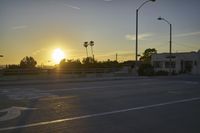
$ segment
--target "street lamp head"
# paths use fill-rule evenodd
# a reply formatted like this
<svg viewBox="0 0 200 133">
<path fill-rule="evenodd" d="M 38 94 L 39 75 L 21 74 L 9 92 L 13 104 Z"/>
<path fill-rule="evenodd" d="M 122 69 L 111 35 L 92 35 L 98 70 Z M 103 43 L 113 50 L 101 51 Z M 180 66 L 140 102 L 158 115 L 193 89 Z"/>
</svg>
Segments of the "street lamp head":
<svg viewBox="0 0 200 133">
<path fill-rule="evenodd" d="M 159 17 L 158 20 L 162 20 L 169 24 L 170 25 L 172 24 L 167 20 L 165 18 Z"/>
<path fill-rule="evenodd" d="M 155 2 L 157 0 L 146 0 L 146 1 L 142 3 L 139 7 L 139 9 L 138 7 L 136 11 L 138 12 L 142 6 L 149 2 Z"/>
<path fill-rule="evenodd" d="M 163 20 L 163 18 L 161 17 L 156 18 L 159 20 Z"/>
</svg>

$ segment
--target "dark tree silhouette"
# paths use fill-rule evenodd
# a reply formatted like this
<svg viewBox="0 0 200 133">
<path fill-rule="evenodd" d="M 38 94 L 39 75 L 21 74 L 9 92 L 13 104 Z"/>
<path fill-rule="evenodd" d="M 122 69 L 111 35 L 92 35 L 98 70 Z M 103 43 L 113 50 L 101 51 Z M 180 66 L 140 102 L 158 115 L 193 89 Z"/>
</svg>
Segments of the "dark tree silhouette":
<svg viewBox="0 0 200 133">
<path fill-rule="evenodd" d="M 150 64 L 151 60 L 151 58 L 152 54 L 156 54 L 157 52 L 158 51 L 154 48 L 150 48 L 146 49 L 140 59 L 142 61 L 145 63 L 146 63 Z"/>
<path fill-rule="evenodd" d="M 38 64 L 37 63 L 33 57 L 29 57 L 27 56 L 23 58 L 20 62 L 20 67 L 23 68 L 36 68 L 34 67 Z"/>
<path fill-rule="evenodd" d="M 88 58 L 83 58 L 82 63 L 85 64 L 91 64 L 97 62 L 95 61 L 94 61 L 92 57 L 86 57 Z"/>
<path fill-rule="evenodd" d="M 150 64 L 141 64 L 138 70 L 138 74 L 141 76 L 153 76 L 154 72 L 153 66 Z"/>
<path fill-rule="evenodd" d="M 59 67 L 64 68 L 80 68 L 82 64 L 81 64 L 80 60 L 77 59 L 77 60 L 68 59 L 66 62 L 66 59 L 64 59 L 60 61 Z"/>
<path fill-rule="evenodd" d="M 64 66 L 66 62 L 66 59 L 62 59 L 59 64 L 60 66 Z"/>
<path fill-rule="evenodd" d="M 9 69 L 19 69 L 20 67 L 21 66 L 14 64 L 10 64 L 12 65 L 6 65 L 6 68 Z"/>
<path fill-rule="evenodd" d="M 154 70 L 152 65 L 151 64 L 151 57 L 152 55 L 157 53 L 157 50 L 154 48 L 149 48 L 147 49 L 146 49 L 140 59 L 141 62 L 142 60 L 142 64 L 139 66 L 138 73 L 140 76 L 152 76 L 154 74 Z"/>
</svg>

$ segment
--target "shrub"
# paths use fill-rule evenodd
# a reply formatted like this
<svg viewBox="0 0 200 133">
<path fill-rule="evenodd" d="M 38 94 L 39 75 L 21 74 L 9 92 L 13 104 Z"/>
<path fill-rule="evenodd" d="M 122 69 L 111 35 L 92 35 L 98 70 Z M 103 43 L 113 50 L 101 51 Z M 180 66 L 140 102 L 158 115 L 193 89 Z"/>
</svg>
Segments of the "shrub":
<svg viewBox="0 0 200 133">
<path fill-rule="evenodd" d="M 150 64 L 142 64 L 139 66 L 138 73 L 140 76 L 153 76 L 154 74 L 154 70 L 152 65 Z"/>
</svg>

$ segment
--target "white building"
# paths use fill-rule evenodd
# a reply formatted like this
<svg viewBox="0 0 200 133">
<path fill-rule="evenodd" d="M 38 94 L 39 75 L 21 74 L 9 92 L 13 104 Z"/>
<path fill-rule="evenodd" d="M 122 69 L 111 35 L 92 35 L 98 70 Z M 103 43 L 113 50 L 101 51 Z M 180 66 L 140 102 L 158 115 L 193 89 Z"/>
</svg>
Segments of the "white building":
<svg viewBox="0 0 200 133">
<path fill-rule="evenodd" d="M 176 53 L 172 53 L 172 71 L 176 73 L 187 73 L 196 74 L 200 74 L 200 49 L 198 52 L 194 52 Z M 169 53 L 161 53 L 157 54 L 153 54 L 151 60 L 152 65 L 154 66 L 154 70 L 157 71 L 168 71 L 169 73 Z"/>
</svg>

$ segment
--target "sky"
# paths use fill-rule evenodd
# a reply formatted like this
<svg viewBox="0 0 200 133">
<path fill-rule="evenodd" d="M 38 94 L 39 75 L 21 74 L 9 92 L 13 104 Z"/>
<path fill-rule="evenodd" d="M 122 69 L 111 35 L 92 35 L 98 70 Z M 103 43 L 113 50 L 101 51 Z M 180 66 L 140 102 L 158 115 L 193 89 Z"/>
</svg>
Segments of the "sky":
<svg viewBox="0 0 200 133">
<path fill-rule="evenodd" d="M 119 61 L 131 60 L 135 60 L 135 33 L 136 9 L 146 0 L 0 0 L 0 55 L 4 55 L 4 58 L 0 57 L 0 65 L 5 64 L 18 64 L 23 57 L 28 56 L 34 57 L 37 61 L 38 65 L 42 64 L 46 65 L 53 64 L 52 57 L 53 51 L 59 47 L 65 54 L 65 59 L 81 59 L 86 57 L 86 51 L 82 44 L 86 41 L 94 40 L 94 55 L 97 60 L 114 60 L 117 52 Z M 200 0 L 156 0 L 156 2 L 147 2 L 139 11 L 139 54 L 143 53 L 146 48 L 156 48 L 159 53 L 165 52 L 169 52 L 169 25 L 163 21 L 156 20 L 160 16 L 168 20 L 172 25 L 172 48 L 173 52 L 185 52 L 196 51 L 200 49 L 200 19 L 199 15 L 200 11 Z M 91 57 L 91 51 L 89 46 L 88 49 L 89 54 Z"/>
</svg>

